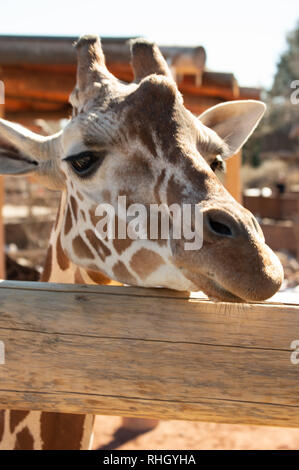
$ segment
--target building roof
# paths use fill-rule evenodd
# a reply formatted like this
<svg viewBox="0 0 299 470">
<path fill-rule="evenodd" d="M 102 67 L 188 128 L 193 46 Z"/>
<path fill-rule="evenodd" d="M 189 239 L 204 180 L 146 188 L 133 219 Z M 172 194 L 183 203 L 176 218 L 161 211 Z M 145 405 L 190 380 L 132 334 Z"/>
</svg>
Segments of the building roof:
<svg viewBox="0 0 299 470">
<path fill-rule="evenodd" d="M 5 114 L 8 119 L 21 120 L 40 118 L 62 118 L 68 116 L 70 112 L 68 98 L 75 84 L 76 64 L 76 54 L 72 45 L 77 38 L 73 37 L 10 36 L 0 36 L 0 76 L 5 86 Z M 207 108 L 220 102 L 237 99 L 259 99 L 260 91 L 254 88 L 243 88 L 239 86 L 236 79 L 232 73 L 224 73 L 206 70 L 206 53 L 203 47 L 160 46 L 161 51 L 172 69 L 184 98 L 186 106 L 193 112 L 199 114 Z M 134 78 L 130 63 L 129 37 L 113 38 L 103 37 L 102 42 L 108 68 L 115 76 L 124 81 L 129 82 Z"/>
</svg>

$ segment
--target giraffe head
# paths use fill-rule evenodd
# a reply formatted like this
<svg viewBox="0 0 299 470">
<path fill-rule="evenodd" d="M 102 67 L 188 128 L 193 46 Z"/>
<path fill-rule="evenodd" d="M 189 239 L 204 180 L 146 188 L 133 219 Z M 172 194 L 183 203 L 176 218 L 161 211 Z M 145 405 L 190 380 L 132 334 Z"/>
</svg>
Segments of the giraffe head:
<svg viewBox="0 0 299 470">
<path fill-rule="evenodd" d="M 186 109 L 169 69 L 157 46 L 143 40 L 134 41 L 131 48 L 135 82 L 130 84 L 121 83 L 107 69 L 98 37 L 85 36 L 77 42 L 78 63 L 76 87 L 70 98 L 73 109 L 73 116 L 63 131 L 50 137 L 42 137 L 1 119 L 0 135 L 20 151 L 5 152 L 0 160 L 1 173 L 20 174 L 34 172 L 50 186 L 65 191 L 66 203 L 59 240 L 60 245 L 70 259 L 79 266 L 103 272 L 110 277 L 124 283 L 142 286 L 162 286 L 180 290 L 202 290 L 211 297 L 229 301 L 253 301 L 266 299 L 279 290 L 283 277 L 283 270 L 277 257 L 266 244 L 261 230 L 253 215 L 234 200 L 225 189 L 214 172 L 216 166 L 239 150 L 257 125 L 265 110 L 264 104 L 256 101 L 238 101 L 221 104 L 209 109 L 197 118 Z M 119 226 L 121 217 L 117 210 L 119 196 L 126 196 L 127 205 L 142 204 L 146 209 L 146 219 L 150 204 L 158 204 L 201 207 L 203 242 L 201 249 L 185 250 L 186 240 L 173 237 L 170 226 L 168 239 L 144 239 L 128 237 L 102 240 L 94 233 L 98 219 L 95 208 L 105 203 L 115 208 Z"/>
</svg>

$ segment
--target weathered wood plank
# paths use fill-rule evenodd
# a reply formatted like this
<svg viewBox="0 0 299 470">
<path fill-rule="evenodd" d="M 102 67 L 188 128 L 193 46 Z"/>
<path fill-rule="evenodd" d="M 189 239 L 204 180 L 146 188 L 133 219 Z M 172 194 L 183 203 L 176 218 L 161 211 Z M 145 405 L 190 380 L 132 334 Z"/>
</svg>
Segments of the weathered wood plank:
<svg viewBox="0 0 299 470">
<path fill-rule="evenodd" d="M 160 328 L 167 329 L 167 341 L 185 341 L 208 344 L 289 350 L 289 346 L 298 327 L 299 315 L 298 306 L 266 303 L 246 304 L 214 303 L 193 294 L 193 298 L 188 298 L 188 293 L 171 291 L 166 289 L 146 289 L 130 287 L 77 285 L 5 281 L 0 284 L 0 327 L 18 328 L 55 333 L 87 334 L 89 336 L 97 336 L 99 317 L 101 321 L 101 335 L 108 335 L 111 330 L 126 338 L 153 339 L 163 340 L 165 331 Z M 64 315 L 67 311 L 69 316 L 77 318 L 75 323 L 68 324 Z M 134 335 L 128 328 L 128 319 L 134 327 Z M 222 332 L 220 338 L 218 329 Z"/>
<path fill-rule="evenodd" d="M 4 227 L 2 211 L 3 209 L 5 192 L 4 187 L 5 184 L 3 175 L 0 178 L 0 278 L 5 278 L 5 246 Z M 4 105 L 0 103 L 0 117 L 4 117 Z M 1 79 L 3 78 L 1 73 Z M 0 102 L 1 103 L 1 99 Z"/>
<path fill-rule="evenodd" d="M 225 187 L 236 200 L 240 203 L 242 203 L 242 190 L 241 173 L 242 151 L 240 150 L 239 152 L 227 161 L 227 167 L 225 175 Z"/>
<path fill-rule="evenodd" d="M 110 285 L 108 286 L 103 285 L 69 284 L 46 282 L 31 282 L 25 281 L 1 280 L 0 278 L 0 289 L 34 290 L 41 291 L 39 290 L 68 292 L 78 292 L 110 294 L 130 296 L 159 297 L 178 298 L 200 301 L 199 300 L 207 301 L 207 297 L 201 292 L 197 292 L 177 291 L 164 288 L 147 288 L 127 286 L 126 287 Z M 245 305 L 264 305 L 274 304 L 279 306 L 291 304 L 295 302 L 288 302 L 288 296 L 280 292 L 281 295 L 284 299 L 284 301 L 274 302 L 270 299 L 265 302 L 253 302 L 245 304 L 238 304 L 238 305 L 246 308 Z M 220 304 L 218 301 L 216 304 L 218 309 Z M 299 293 L 298 295 L 298 305 L 299 303 Z M 222 303 L 222 305 L 227 305 L 227 303 Z"/>
<path fill-rule="evenodd" d="M 0 407 L 83 413 L 96 413 L 138 416 L 291 426 L 299 426 L 299 365 L 291 363 L 291 342 L 299 338 L 299 306 L 278 304 L 236 304 L 211 302 L 197 296 L 160 289 L 144 289 L 108 286 L 88 286 L 4 281 L 0 285 L 0 340 L 5 343 L 6 363 L 0 366 Z"/>
<path fill-rule="evenodd" d="M 19 64 L 27 66 L 32 64 L 37 65 L 42 64 L 63 65 L 64 67 L 76 64 L 76 52 L 73 46 L 74 41 L 77 41 L 78 37 L 70 37 L 22 36 L 6 36 L 0 35 L 0 61 L 1 65 L 12 65 Z M 129 63 L 131 59 L 129 41 L 132 37 L 111 38 L 102 36 L 101 40 L 105 56 L 108 63 Z M 206 58 L 205 53 L 202 47 L 160 46 L 161 52 L 170 63 L 179 56 L 190 56 L 194 58 L 194 67 L 201 69 L 204 67 Z"/>
</svg>

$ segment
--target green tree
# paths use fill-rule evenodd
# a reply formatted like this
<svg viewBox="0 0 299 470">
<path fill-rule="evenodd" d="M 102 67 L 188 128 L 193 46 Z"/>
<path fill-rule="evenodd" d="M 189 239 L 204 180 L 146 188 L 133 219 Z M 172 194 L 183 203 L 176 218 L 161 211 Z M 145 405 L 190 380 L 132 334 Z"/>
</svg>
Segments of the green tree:
<svg viewBox="0 0 299 470">
<path fill-rule="evenodd" d="M 269 91 L 265 91 L 265 101 L 267 105 L 267 112 L 254 134 L 245 145 L 243 155 L 243 161 L 252 166 L 258 166 L 262 161 L 260 157 L 260 152 L 264 151 L 265 142 L 274 133 L 278 131 L 283 138 L 284 143 L 288 139 L 292 128 L 299 123 L 299 105 L 291 102 L 291 95 L 295 90 L 291 87 L 291 83 L 295 80 L 299 80 L 299 20 L 294 30 L 287 35 L 287 48 L 282 54 L 277 65 L 277 70 L 275 74 L 272 87 Z M 291 145 L 294 149 L 299 148 L 295 139 Z M 278 145 L 284 145 L 281 141 Z"/>
<path fill-rule="evenodd" d="M 290 32 L 287 36 L 287 49 L 281 56 L 277 66 L 277 71 L 275 75 L 273 85 L 270 94 L 273 97 L 281 96 L 286 98 L 290 96 L 290 86 L 291 82 L 299 78 L 299 20 L 294 30 Z"/>
</svg>

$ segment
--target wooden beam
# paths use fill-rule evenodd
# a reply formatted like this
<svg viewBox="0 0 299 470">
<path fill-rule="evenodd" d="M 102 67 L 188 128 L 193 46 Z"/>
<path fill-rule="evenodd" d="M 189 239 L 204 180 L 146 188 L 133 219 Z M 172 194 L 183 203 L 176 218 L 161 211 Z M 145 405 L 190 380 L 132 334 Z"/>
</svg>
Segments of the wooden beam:
<svg viewBox="0 0 299 470">
<path fill-rule="evenodd" d="M 257 88 L 249 87 L 239 87 L 240 95 L 240 99 L 249 99 L 260 100 L 261 98 L 261 89 Z"/>
<path fill-rule="evenodd" d="M 18 121 L 26 118 L 29 119 L 58 119 L 69 118 L 71 115 L 71 105 L 66 102 L 65 103 L 49 101 L 44 101 L 37 99 L 6 96 L 5 104 L 6 106 L 6 110 L 5 115 L 7 120 Z"/>
<path fill-rule="evenodd" d="M 237 154 L 230 158 L 227 162 L 227 170 L 225 174 L 225 187 L 238 202 L 242 203 L 242 192 L 241 173 L 242 153 L 240 150 Z"/>
<path fill-rule="evenodd" d="M 5 244 L 4 229 L 4 225 L 2 212 L 4 204 L 4 177 L 0 175 L 0 277 L 5 280 Z"/>
<path fill-rule="evenodd" d="M 71 108 L 64 106 L 59 109 L 52 111 L 47 110 L 47 111 L 35 109 L 19 110 L 21 111 L 14 110 L 10 111 L 8 110 L 5 114 L 6 119 L 11 121 L 23 123 L 26 125 L 26 121 L 31 121 L 38 119 L 42 119 L 52 121 L 50 120 L 56 121 L 60 119 L 68 119 L 71 115 Z"/>
<path fill-rule="evenodd" d="M 8 65 L 2 66 L 7 102 L 7 109 L 11 109 L 15 106 L 14 101 L 20 100 L 20 107 L 23 100 L 32 100 L 44 102 L 46 107 L 50 110 L 54 103 L 62 104 L 67 103 L 70 94 L 75 84 L 75 77 L 76 71 L 75 66 L 57 65 L 28 64 L 26 65 Z M 183 95 L 196 99 L 215 99 L 219 101 L 235 99 L 239 97 L 239 89 L 234 75 L 229 73 L 221 73 L 204 71 L 202 74 L 202 82 L 201 87 L 196 83 L 196 75 L 185 76 L 178 86 Z M 127 63 L 115 62 L 108 62 L 108 68 L 118 79 L 128 82 L 133 81 L 133 73 L 129 60 Z"/>
<path fill-rule="evenodd" d="M 238 84 L 233 74 L 229 73 L 222 73 L 216 72 L 204 71 L 202 75 L 202 81 L 201 86 L 197 86 L 194 80 L 193 81 L 187 80 L 188 77 L 179 84 L 179 89 L 183 94 L 188 93 L 195 96 L 214 97 L 219 99 L 232 100 L 239 98 L 239 89 Z"/>
<path fill-rule="evenodd" d="M 233 304 L 207 301 L 199 296 L 159 289 L 100 286 L 89 286 L 5 281 L 0 284 L 1 307 L 0 324 L 0 338 L 5 349 L 5 364 L 0 365 L 0 407 L 5 408 L 100 414 L 235 423 L 243 423 L 299 427 L 299 392 L 298 377 L 299 365 L 291 362 L 292 342 L 299 339 L 299 305 L 269 303 Z"/>
<path fill-rule="evenodd" d="M 185 92 L 183 96 L 184 98 L 184 103 L 185 107 L 191 111 L 194 114 L 198 116 L 202 113 L 207 109 L 220 103 L 224 101 L 218 98 L 202 96 L 195 96 L 186 92 Z"/>
<path fill-rule="evenodd" d="M 6 96 L 41 99 L 43 101 L 67 102 L 70 94 L 75 85 L 75 66 L 72 72 L 66 72 L 55 67 L 51 71 L 49 68 L 33 67 L 32 68 L 19 66 L 2 67 L 3 78 L 5 82 L 5 92 Z"/>
<path fill-rule="evenodd" d="M 23 36 L 0 36 L 0 61 L 1 65 L 30 64 L 40 64 L 71 65 L 76 64 L 76 52 L 73 44 L 79 37 L 53 37 Z M 108 63 L 130 63 L 131 59 L 130 52 L 129 37 L 116 38 L 102 37 L 101 40 L 105 56 Z M 160 50 L 166 59 L 170 64 L 185 57 L 191 57 L 195 68 L 203 68 L 206 60 L 206 55 L 203 47 L 160 46 Z"/>
<path fill-rule="evenodd" d="M 4 204 L 4 193 L 5 195 L 4 186 L 4 177 L 0 175 L 0 278 L 5 279 L 5 247 L 4 228 L 3 217 L 2 212 Z M 4 117 L 4 105 L 0 103 L 0 117 Z"/>
</svg>

